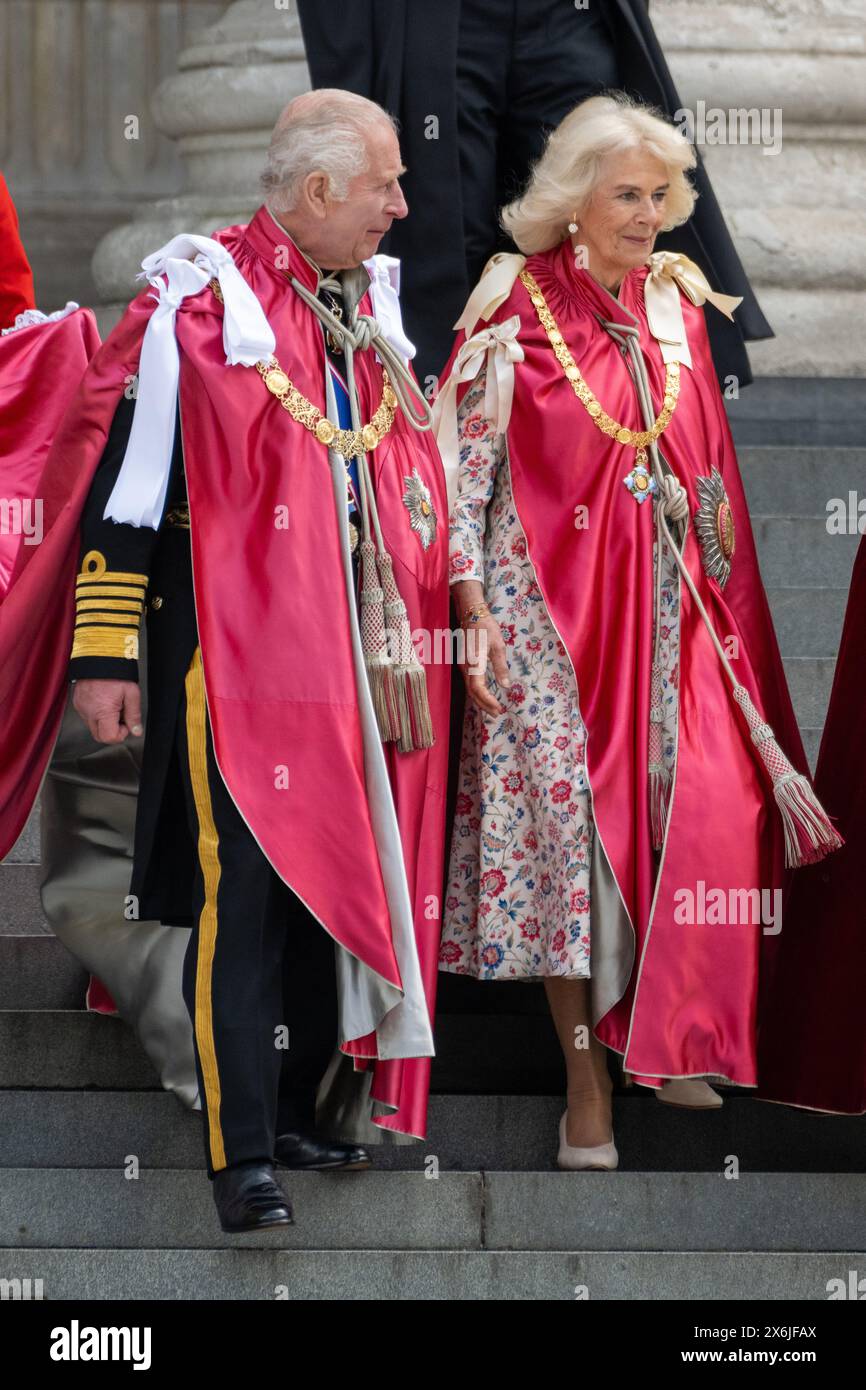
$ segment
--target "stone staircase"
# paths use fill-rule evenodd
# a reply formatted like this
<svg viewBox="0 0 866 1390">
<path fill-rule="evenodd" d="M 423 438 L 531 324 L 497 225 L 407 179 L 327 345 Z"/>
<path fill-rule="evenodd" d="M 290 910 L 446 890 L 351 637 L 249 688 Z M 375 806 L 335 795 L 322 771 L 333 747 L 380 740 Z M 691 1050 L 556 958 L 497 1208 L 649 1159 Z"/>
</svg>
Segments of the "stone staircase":
<svg viewBox="0 0 866 1390">
<path fill-rule="evenodd" d="M 782 447 L 740 447 L 739 455 L 764 584 L 767 591 L 793 701 L 810 764 L 814 770 L 833 677 L 853 564 L 860 535 L 829 535 L 827 528 L 827 502 L 832 498 L 848 499 L 849 490 L 866 497 L 866 448 Z"/>
<path fill-rule="evenodd" d="M 866 1118 L 827 1117 L 758 1102 L 731 1090 L 722 1111 L 692 1114 L 671 1109 L 637 1087 L 616 1095 L 615 1130 L 622 1163 L 619 1173 L 560 1174 L 554 1167 L 563 1067 L 540 985 L 494 985 L 442 976 L 429 1138 L 422 1144 L 376 1150 L 376 1170 L 362 1174 L 285 1176 L 296 1206 L 296 1227 L 256 1238 L 221 1235 L 201 1168 L 200 1118 L 158 1087 L 151 1067 L 123 1022 L 83 1012 L 85 973 L 50 932 L 39 905 L 38 823 L 34 815 L 0 872 L 0 1279 L 41 1279 L 46 1299 L 271 1299 L 284 1287 L 290 1298 L 617 1299 L 826 1298 L 826 1281 L 866 1269 Z M 813 767 L 828 699 L 857 536 L 829 536 L 825 524 L 827 499 L 866 489 L 866 449 L 829 445 L 815 410 L 797 425 L 798 392 L 764 383 L 741 411 L 732 410 L 759 554 L 799 721 Z M 775 412 L 775 423 L 760 414 L 762 398 Z"/>
</svg>

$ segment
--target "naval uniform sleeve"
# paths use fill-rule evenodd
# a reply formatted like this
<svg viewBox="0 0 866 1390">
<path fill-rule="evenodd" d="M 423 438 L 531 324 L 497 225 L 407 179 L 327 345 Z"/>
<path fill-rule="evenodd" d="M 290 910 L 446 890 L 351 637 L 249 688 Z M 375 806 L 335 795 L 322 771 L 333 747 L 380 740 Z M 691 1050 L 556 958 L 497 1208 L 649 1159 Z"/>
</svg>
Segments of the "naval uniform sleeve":
<svg viewBox="0 0 866 1390">
<path fill-rule="evenodd" d="M 158 531 L 150 526 L 137 526 L 102 518 L 105 508 L 118 476 L 131 430 L 135 401 L 122 396 L 117 408 L 103 455 L 97 468 L 81 517 L 81 545 L 75 597 L 76 607 L 74 636 L 67 673 L 71 680 L 96 678 L 138 681 L 139 630 L 145 606 L 147 587 Z M 182 464 L 179 427 L 176 432 L 168 494 L 170 498 Z"/>
</svg>

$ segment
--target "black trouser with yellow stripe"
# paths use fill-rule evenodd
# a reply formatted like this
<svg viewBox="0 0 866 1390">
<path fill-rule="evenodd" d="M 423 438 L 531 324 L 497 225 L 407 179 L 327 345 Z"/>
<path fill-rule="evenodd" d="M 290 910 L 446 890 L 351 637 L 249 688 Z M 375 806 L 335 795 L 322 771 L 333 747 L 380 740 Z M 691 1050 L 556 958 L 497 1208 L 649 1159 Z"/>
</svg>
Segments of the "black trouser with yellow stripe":
<svg viewBox="0 0 866 1390">
<path fill-rule="evenodd" d="M 193 930 L 185 962 L 183 989 L 193 1025 L 209 1176 L 232 1163 L 272 1159 L 275 1134 L 313 1130 L 316 1090 L 338 1042 L 334 943 L 326 931 L 275 873 L 235 806 L 216 765 L 207 713 L 200 648 L 196 647 L 186 677 L 175 743 L 198 860 L 193 892 Z"/>
</svg>

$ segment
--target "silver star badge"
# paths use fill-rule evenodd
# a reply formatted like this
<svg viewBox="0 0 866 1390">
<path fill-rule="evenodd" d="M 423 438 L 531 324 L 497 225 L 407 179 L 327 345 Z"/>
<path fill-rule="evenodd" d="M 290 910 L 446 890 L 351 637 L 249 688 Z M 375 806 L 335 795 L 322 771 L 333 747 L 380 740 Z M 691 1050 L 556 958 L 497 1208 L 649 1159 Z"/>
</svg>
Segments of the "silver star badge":
<svg viewBox="0 0 866 1390">
<path fill-rule="evenodd" d="M 701 545 L 704 568 L 709 576 L 716 579 L 721 589 L 726 585 L 731 571 L 731 561 L 735 547 L 735 529 L 730 503 L 720 474 L 714 466 L 709 477 L 696 476 L 696 484 L 700 505 L 694 515 L 696 532 Z"/>
<path fill-rule="evenodd" d="M 424 549 L 428 549 L 436 536 L 437 520 L 429 487 L 414 467 L 411 477 L 403 476 L 406 489 L 402 499 L 409 512 L 411 528 L 418 534 Z"/>
</svg>

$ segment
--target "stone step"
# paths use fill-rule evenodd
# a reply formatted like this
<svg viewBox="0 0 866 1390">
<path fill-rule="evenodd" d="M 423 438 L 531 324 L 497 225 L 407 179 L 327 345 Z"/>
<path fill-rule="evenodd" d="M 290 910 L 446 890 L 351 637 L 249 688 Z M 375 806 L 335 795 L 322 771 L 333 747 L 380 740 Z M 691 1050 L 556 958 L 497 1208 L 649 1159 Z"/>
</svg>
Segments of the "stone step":
<svg viewBox="0 0 866 1390">
<path fill-rule="evenodd" d="M 15 1087 L 42 1089 L 94 1087 L 115 1090 L 148 1090 L 158 1086 L 156 1075 L 130 1028 L 119 1019 L 73 1010 L 0 1010 L 0 1090 Z M 480 1030 L 473 1016 L 444 1014 L 437 1019 L 433 1085 L 440 1091 L 469 1090 L 480 1094 L 502 1090 L 517 1094 L 561 1091 L 562 1058 L 549 1015 L 487 1015 Z"/>
<path fill-rule="evenodd" d="M 738 399 L 725 402 L 735 441 L 738 447 L 757 445 L 777 447 L 794 446 L 826 446 L 829 452 L 844 447 L 863 445 L 863 420 L 866 416 L 866 380 L 861 378 L 793 377 L 757 377 L 749 387 L 743 389 Z"/>
<path fill-rule="evenodd" d="M 866 448 L 767 447 L 743 447 L 737 451 L 749 512 L 827 518 L 827 504 L 830 499 L 842 499 L 847 508 L 850 490 L 866 500 Z"/>
<path fill-rule="evenodd" d="M 778 587 L 767 590 L 774 626 L 783 657 L 829 658 L 835 663 L 838 652 L 848 595 L 846 588 L 821 588 Z"/>
<path fill-rule="evenodd" d="M 84 1008 L 88 977 L 87 971 L 54 935 L 0 935 L 0 1010 L 64 1010 Z"/>
<path fill-rule="evenodd" d="M 43 913 L 39 890 L 42 874 L 40 863 L 11 862 L 8 858 L 0 864 L 0 936 L 25 934 L 30 935 L 45 935 L 51 933 L 51 929 Z"/>
<path fill-rule="evenodd" d="M 605 1251 L 616 1250 L 692 1251 L 866 1251 L 866 1174 L 743 1173 L 727 1180 L 719 1173 L 594 1173 L 442 1172 L 280 1173 L 280 1182 L 295 1204 L 295 1226 L 257 1235 L 227 1236 L 218 1227 L 209 1183 L 203 1171 L 137 1168 L 133 1178 L 129 1165 L 115 1169 L 4 1169 L 0 1191 L 0 1248 L 209 1249 L 247 1247 L 273 1249 Z"/>
<path fill-rule="evenodd" d="M 752 522 L 762 578 L 766 589 L 793 586 L 801 588 L 849 588 L 854 560 L 860 539 L 859 535 L 830 535 L 822 518 L 760 513 L 752 513 Z"/>
<path fill-rule="evenodd" d="M 0 1088 L 18 1087 L 39 1088 L 95 1087 L 113 1089 L 149 1089 L 159 1085 L 156 1074 L 130 1028 L 118 1019 L 79 1011 L 43 1010 L 24 1011 L 0 1010 Z"/>
<path fill-rule="evenodd" d="M 18 1089 L 43 1090 L 96 1088 L 102 1090 L 156 1090 L 159 1084 L 155 1072 L 132 1031 L 121 1019 L 73 1010 L 1 1010 L 0 1015 L 0 1090 Z M 551 1020 L 547 1014 L 459 1014 L 438 1011 L 435 1029 L 436 1054 L 432 1069 L 432 1089 L 439 1094 L 561 1095 L 564 1089 L 563 1061 Z M 523 990 L 529 986 L 504 986 Z"/>
<path fill-rule="evenodd" d="M 6 857 L 6 862 L 15 862 L 34 863 L 39 861 L 41 856 L 40 835 L 40 799 L 38 796 L 27 821 L 18 839 Z"/>
<path fill-rule="evenodd" d="M 420 1173 L 330 1174 L 323 1183 L 319 1174 L 295 1174 L 283 1185 L 297 1205 L 296 1227 L 249 1238 L 224 1235 L 216 1219 L 210 1186 L 203 1168 L 176 1170 L 141 1169 L 137 1178 L 126 1178 L 127 1169 L 3 1169 L 0 1190 L 0 1247 L 171 1248 L 230 1248 L 240 1246 L 331 1249 L 455 1249 L 480 1248 L 482 1181 L 479 1173 L 447 1173 L 432 1181 Z"/>
<path fill-rule="evenodd" d="M 748 1172 L 863 1173 L 866 1169 L 866 1116 L 828 1116 L 764 1102 L 728 1088 L 719 1111 L 686 1111 L 660 1104 L 654 1095 L 636 1087 L 614 1094 L 614 1130 L 622 1171 L 719 1173 L 732 1153 Z M 130 1153 L 147 1169 L 194 1169 L 202 1164 L 201 1117 L 165 1091 L 0 1091 L 0 1168 L 120 1168 Z M 376 1170 L 418 1172 L 434 1155 L 441 1171 L 554 1171 L 562 1095 L 488 1095 L 432 1094 L 429 1106 L 427 1139 L 416 1143 L 370 1145 Z"/>
<path fill-rule="evenodd" d="M 186 1301 L 208 1300 L 449 1301 L 572 1301 L 576 1299 L 652 1301 L 752 1300 L 774 1302 L 780 1299 L 827 1301 L 829 1289 L 848 1288 L 866 1269 L 866 1254 L 845 1252 L 815 1253 L 572 1251 L 385 1251 L 248 1249 L 242 1254 L 226 1249 L 68 1250 L 54 1248 L 24 1249 L 0 1249 L 0 1279 L 41 1281 L 41 1296 L 54 1300 L 149 1300 Z"/>
</svg>

